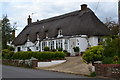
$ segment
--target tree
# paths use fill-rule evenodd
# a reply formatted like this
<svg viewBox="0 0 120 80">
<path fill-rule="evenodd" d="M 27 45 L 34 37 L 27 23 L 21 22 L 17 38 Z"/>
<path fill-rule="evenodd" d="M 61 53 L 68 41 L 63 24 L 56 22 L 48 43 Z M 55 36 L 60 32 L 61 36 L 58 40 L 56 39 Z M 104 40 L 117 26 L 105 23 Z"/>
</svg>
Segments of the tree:
<svg viewBox="0 0 120 80">
<path fill-rule="evenodd" d="M 7 42 L 10 42 L 12 39 L 12 33 L 11 35 L 12 30 L 9 19 L 8 20 L 7 15 L 3 15 L 3 18 L 1 22 L 2 24 L 2 49 L 7 49 Z"/>
<path fill-rule="evenodd" d="M 119 56 L 120 58 L 120 38 L 118 36 L 114 35 L 115 36 L 107 37 L 106 39 L 103 45 L 104 45 L 104 56 L 108 57 Z"/>
<path fill-rule="evenodd" d="M 99 46 L 94 46 L 87 49 L 84 53 L 82 57 L 87 63 L 92 63 L 90 62 L 94 63 L 94 61 L 101 61 L 103 59 L 103 55 L 101 54 L 103 54 L 103 50 L 104 50 L 102 45 L 97 45 Z"/>
<path fill-rule="evenodd" d="M 114 21 L 113 21 L 111 17 L 107 18 L 106 17 L 105 24 L 109 29 L 110 29 L 113 34 L 114 35 L 118 35 L 119 31 L 119 24 Z"/>
</svg>

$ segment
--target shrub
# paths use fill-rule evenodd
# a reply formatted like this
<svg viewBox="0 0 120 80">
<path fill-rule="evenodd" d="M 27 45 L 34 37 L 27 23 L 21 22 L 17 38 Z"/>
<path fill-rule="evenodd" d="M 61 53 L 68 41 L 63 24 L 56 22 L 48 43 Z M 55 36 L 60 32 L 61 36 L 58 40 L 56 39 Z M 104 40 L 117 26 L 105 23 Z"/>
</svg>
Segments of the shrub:
<svg viewBox="0 0 120 80">
<path fill-rule="evenodd" d="M 7 46 L 7 49 L 11 51 L 14 51 L 16 49 L 12 46 Z"/>
<path fill-rule="evenodd" d="M 84 60 L 88 63 L 92 62 L 93 64 L 94 62 L 95 61 L 99 61 L 103 59 L 103 54 L 102 56 L 103 50 L 104 50 L 102 45 L 98 45 L 100 46 L 95 46 L 88 48 L 85 52 L 82 57 L 83 57 Z"/>
<path fill-rule="evenodd" d="M 31 59 L 31 57 L 33 57 L 37 59 L 42 61 L 45 60 L 58 59 L 64 59 L 65 55 L 63 52 L 49 52 L 51 51 L 45 52 L 39 52 L 27 51 L 24 51 L 20 52 L 16 52 L 12 57 L 12 59 L 20 59 L 24 60 L 27 59 Z"/>
<path fill-rule="evenodd" d="M 113 57 L 104 57 L 102 61 L 103 64 L 113 64 Z"/>
<path fill-rule="evenodd" d="M 57 50 L 55 49 L 50 50 L 54 52 Z"/>
<path fill-rule="evenodd" d="M 91 74 L 90 72 L 90 77 L 95 77 L 96 76 L 96 72 L 92 72 Z"/>
<path fill-rule="evenodd" d="M 74 47 L 73 50 L 74 48 L 74 52 L 79 52 L 80 51 L 79 47 Z"/>
<path fill-rule="evenodd" d="M 119 55 L 120 51 L 120 48 L 119 50 L 120 46 L 120 40 L 118 36 L 114 36 L 106 38 L 105 42 L 104 43 L 104 56 L 108 57 L 119 56 L 120 58 L 120 53 Z"/>
<path fill-rule="evenodd" d="M 44 51 L 49 51 L 50 50 L 49 47 L 44 47 Z"/>
<path fill-rule="evenodd" d="M 7 49 L 3 49 L 5 50 L 2 50 L 2 58 L 5 59 L 11 59 L 11 58 L 14 54 L 14 52 Z"/>
<path fill-rule="evenodd" d="M 58 48 L 57 50 L 59 51 L 63 51 L 63 48 Z"/>
</svg>

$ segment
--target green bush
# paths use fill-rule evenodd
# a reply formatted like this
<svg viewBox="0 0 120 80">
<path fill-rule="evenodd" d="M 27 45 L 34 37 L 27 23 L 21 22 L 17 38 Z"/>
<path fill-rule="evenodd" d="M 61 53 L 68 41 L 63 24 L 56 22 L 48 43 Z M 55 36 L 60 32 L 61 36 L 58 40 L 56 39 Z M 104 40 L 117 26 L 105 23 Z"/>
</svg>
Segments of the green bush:
<svg viewBox="0 0 120 80">
<path fill-rule="evenodd" d="M 73 50 L 74 48 L 74 52 L 79 52 L 80 51 L 79 47 L 74 47 Z"/>
<path fill-rule="evenodd" d="M 120 53 L 119 55 L 120 51 L 120 40 L 118 36 L 113 36 L 111 37 L 107 37 L 103 45 L 104 45 L 104 56 L 108 57 L 119 56 L 120 58 Z"/>
<path fill-rule="evenodd" d="M 57 50 L 59 51 L 63 51 L 63 48 L 58 48 Z"/>
<path fill-rule="evenodd" d="M 104 57 L 102 61 L 103 64 L 113 64 L 113 57 Z"/>
<path fill-rule="evenodd" d="M 11 51 L 14 51 L 16 49 L 12 46 L 7 46 L 7 49 Z"/>
<path fill-rule="evenodd" d="M 90 72 L 90 77 L 95 77 L 96 76 L 96 72 L 92 72 L 91 74 Z"/>
<path fill-rule="evenodd" d="M 5 50 L 2 50 L 2 58 L 5 59 L 11 59 L 11 58 L 14 54 L 14 52 L 7 49 L 3 49 Z"/>
<path fill-rule="evenodd" d="M 27 51 L 24 51 L 20 52 L 16 52 L 12 57 L 12 59 L 20 59 L 24 60 L 27 59 L 31 59 L 31 57 L 33 57 L 37 59 L 42 61 L 45 60 L 58 59 L 64 59 L 65 55 L 64 52 L 49 52 L 51 51 L 45 52 L 39 52 Z"/>
<path fill-rule="evenodd" d="M 88 63 L 92 62 L 93 63 L 95 61 L 101 61 L 103 58 L 103 54 L 102 56 L 103 50 L 104 50 L 102 45 L 98 45 L 100 46 L 94 46 L 89 48 L 84 52 L 83 56 L 82 56 L 84 60 Z"/>
<path fill-rule="evenodd" d="M 54 52 L 57 50 L 55 49 L 50 50 Z"/>
<path fill-rule="evenodd" d="M 50 50 L 49 47 L 44 47 L 44 51 L 49 51 Z"/>
</svg>

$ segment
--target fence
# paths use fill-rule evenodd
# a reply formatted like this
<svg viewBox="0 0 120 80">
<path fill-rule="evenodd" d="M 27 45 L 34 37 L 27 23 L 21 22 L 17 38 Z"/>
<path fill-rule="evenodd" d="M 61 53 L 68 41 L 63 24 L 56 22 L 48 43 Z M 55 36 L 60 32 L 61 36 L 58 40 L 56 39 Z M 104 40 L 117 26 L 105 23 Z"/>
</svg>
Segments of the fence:
<svg viewBox="0 0 120 80">
<path fill-rule="evenodd" d="M 95 69 L 97 76 L 111 77 L 113 78 L 120 79 L 120 64 L 95 64 Z"/>
<path fill-rule="evenodd" d="M 3 65 L 4 64 L 16 66 L 29 67 L 37 67 L 37 64 L 38 60 L 9 60 L 6 59 L 2 60 Z"/>
</svg>

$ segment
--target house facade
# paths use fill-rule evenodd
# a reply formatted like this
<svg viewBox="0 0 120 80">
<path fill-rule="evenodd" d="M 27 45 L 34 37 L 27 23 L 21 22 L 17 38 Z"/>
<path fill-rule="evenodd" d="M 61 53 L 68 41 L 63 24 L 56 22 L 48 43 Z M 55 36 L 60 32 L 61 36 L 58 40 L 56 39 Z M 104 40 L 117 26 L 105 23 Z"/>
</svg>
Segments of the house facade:
<svg viewBox="0 0 120 80">
<path fill-rule="evenodd" d="M 23 30 L 15 39 L 13 42 L 13 43 L 15 46 L 15 51 L 30 51 L 28 50 L 35 51 L 44 51 L 44 47 L 48 46 L 51 50 L 61 48 L 64 50 L 67 50 L 70 54 L 72 56 L 76 55 L 73 49 L 74 47 L 78 47 L 80 48 L 80 52 L 84 52 L 87 48 L 93 46 L 97 46 L 102 39 L 101 38 L 102 36 L 106 36 L 110 34 L 110 32 L 108 28 L 99 20 L 92 10 L 88 8 L 86 4 L 82 4 L 84 5 L 81 5 L 81 10 L 78 10 L 73 12 L 58 16 L 47 19 L 46 19 L 39 21 L 37 19 L 37 22 L 32 22 L 32 18 L 30 18 L 30 15 L 28 19 L 27 18 L 28 24 Z"/>
</svg>

